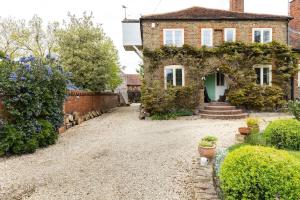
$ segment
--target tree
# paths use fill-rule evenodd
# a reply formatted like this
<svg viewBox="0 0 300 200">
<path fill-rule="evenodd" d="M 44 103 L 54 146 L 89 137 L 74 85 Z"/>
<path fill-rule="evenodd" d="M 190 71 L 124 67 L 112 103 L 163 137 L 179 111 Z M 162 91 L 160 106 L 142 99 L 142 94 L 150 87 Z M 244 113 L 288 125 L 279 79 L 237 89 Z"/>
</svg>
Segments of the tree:
<svg viewBox="0 0 300 200">
<path fill-rule="evenodd" d="M 46 32 L 43 27 L 43 22 L 41 18 L 36 15 L 34 15 L 32 19 L 27 22 L 24 20 L 17 20 L 10 18 L 0 19 L 0 50 L 4 51 L 8 55 L 13 58 L 16 57 L 26 56 L 33 55 L 39 58 L 43 58 L 47 55 L 52 53 L 55 48 L 56 44 L 56 39 L 54 34 L 59 26 L 59 22 L 54 22 L 48 23 Z"/>
<path fill-rule="evenodd" d="M 84 12 L 83 17 L 77 19 L 75 15 L 69 15 L 70 20 L 69 23 L 64 23 L 64 27 L 58 31 L 56 35 L 58 39 L 58 51 L 62 63 L 65 68 L 72 73 L 72 81 L 78 86 L 84 89 L 88 89 L 94 91 L 103 91 L 107 89 L 114 90 L 121 82 L 119 75 L 120 71 L 119 67 L 117 51 L 113 44 L 112 40 L 106 36 L 101 26 L 99 25 L 94 25 L 92 21 L 93 17 L 93 14 L 88 15 Z"/>
</svg>

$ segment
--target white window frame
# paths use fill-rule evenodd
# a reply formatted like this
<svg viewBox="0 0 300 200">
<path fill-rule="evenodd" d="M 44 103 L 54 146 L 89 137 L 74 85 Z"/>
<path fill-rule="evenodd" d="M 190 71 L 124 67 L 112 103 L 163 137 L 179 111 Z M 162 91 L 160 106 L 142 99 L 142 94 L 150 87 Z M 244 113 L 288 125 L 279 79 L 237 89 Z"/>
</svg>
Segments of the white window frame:
<svg viewBox="0 0 300 200">
<path fill-rule="evenodd" d="M 233 42 L 237 41 L 236 40 L 236 28 L 225 28 L 224 31 L 224 41 L 227 42 L 227 31 L 232 30 L 233 30 Z"/>
<path fill-rule="evenodd" d="M 167 45 L 166 42 L 166 35 L 167 31 L 172 31 L 172 36 L 173 44 L 171 45 L 178 47 L 182 47 L 184 44 L 184 29 L 163 29 L 163 44 L 166 45 Z M 175 42 L 175 31 L 181 31 L 182 39 L 182 45 L 176 45 Z"/>
<path fill-rule="evenodd" d="M 213 34 L 214 30 L 211 28 L 202 28 L 201 31 L 201 46 L 213 47 Z M 210 41 L 210 45 L 204 45 L 204 38 L 203 34 L 204 36 L 204 31 L 206 31 L 207 30 L 211 31 L 210 34 L 211 40 Z"/>
<path fill-rule="evenodd" d="M 267 86 L 272 86 L 272 65 L 255 65 L 254 68 L 259 68 L 260 70 L 260 85 L 263 86 L 264 86 L 263 79 L 263 69 L 265 68 L 269 68 L 269 85 Z"/>
<path fill-rule="evenodd" d="M 180 86 L 185 86 L 185 75 L 184 66 L 178 65 L 171 65 L 169 66 L 165 66 L 164 69 L 164 85 L 166 90 L 167 88 L 167 69 L 172 69 L 173 71 L 173 86 L 176 86 L 176 69 L 182 69 L 182 85 Z"/>
<path fill-rule="evenodd" d="M 273 41 L 273 29 L 271 28 L 253 28 L 252 31 L 252 41 L 254 44 L 255 40 L 255 31 L 260 31 L 261 33 L 261 42 L 259 43 L 265 43 L 263 40 L 264 36 L 264 31 L 269 31 L 270 33 L 270 40 L 269 42 L 265 42 L 268 43 Z"/>
</svg>

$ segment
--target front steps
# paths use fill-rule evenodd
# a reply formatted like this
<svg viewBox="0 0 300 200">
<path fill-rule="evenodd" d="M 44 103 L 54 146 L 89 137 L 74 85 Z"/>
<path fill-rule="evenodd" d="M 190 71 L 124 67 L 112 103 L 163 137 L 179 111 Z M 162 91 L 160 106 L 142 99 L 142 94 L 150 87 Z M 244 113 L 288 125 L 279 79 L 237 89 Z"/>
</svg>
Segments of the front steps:
<svg viewBox="0 0 300 200">
<path fill-rule="evenodd" d="M 223 120 L 236 119 L 243 119 L 248 117 L 248 113 L 244 113 L 243 110 L 239 109 L 238 110 L 235 106 L 231 106 L 230 104 L 222 102 L 213 102 L 206 105 L 205 104 L 204 110 L 201 110 L 200 115 L 202 118 L 209 119 L 219 119 Z"/>
</svg>

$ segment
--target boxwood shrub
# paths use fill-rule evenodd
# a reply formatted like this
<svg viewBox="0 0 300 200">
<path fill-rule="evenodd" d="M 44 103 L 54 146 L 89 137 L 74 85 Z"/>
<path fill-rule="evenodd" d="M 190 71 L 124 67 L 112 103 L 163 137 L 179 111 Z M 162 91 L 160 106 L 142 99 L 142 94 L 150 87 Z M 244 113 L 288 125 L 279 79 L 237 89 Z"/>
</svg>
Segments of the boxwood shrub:
<svg viewBox="0 0 300 200">
<path fill-rule="evenodd" d="M 276 120 L 270 123 L 266 128 L 264 134 L 266 138 L 266 140 L 268 144 L 276 146 L 278 148 L 282 148 L 294 150 L 300 150 L 300 123 L 298 120 L 292 119 L 279 119 L 281 120 Z"/>
<path fill-rule="evenodd" d="M 229 200 L 244 199 L 300 199 L 300 162 L 294 157 L 290 155 L 285 151 L 268 147 L 250 146 L 247 145 L 236 149 L 228 154 L 222 164 L 220 174 L 221 188 L 224 195 L 225 199 Z"/>
</svg>

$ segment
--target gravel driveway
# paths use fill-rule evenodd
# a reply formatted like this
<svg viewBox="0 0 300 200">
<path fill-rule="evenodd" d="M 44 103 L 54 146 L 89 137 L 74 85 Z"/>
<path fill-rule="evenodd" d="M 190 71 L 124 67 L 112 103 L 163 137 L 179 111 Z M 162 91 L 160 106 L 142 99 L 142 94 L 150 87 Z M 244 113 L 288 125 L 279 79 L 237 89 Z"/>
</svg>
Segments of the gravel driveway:
<svg viewBox="0 0 300 200">
<path fill-rule="evenodd" d="M 71 200 L 75 199 L 120 200 L 141 200 L 194 199 L 190 187 L 189 169 L 193 157 L 197 156 L 197 143 L 200 138 L 209 134 L 217 136 L 219 140 L 219 146 L 225 147 L 233 143 L 235 132 L 239 126 L 244 125 L 244 120 L 227 121 L 198 119 L 194 120 L 156 121 L 138 121 L 138 105 L 129 107 L 118 108 L 111 113 L 106 114 L 70 129 L 60 137 L 57 144 L 38 151 L 34 154 L 7 158 L 0 158 L 0 200 L 13 199 L 58 200 L 62 199 Z"/>
</svg>

